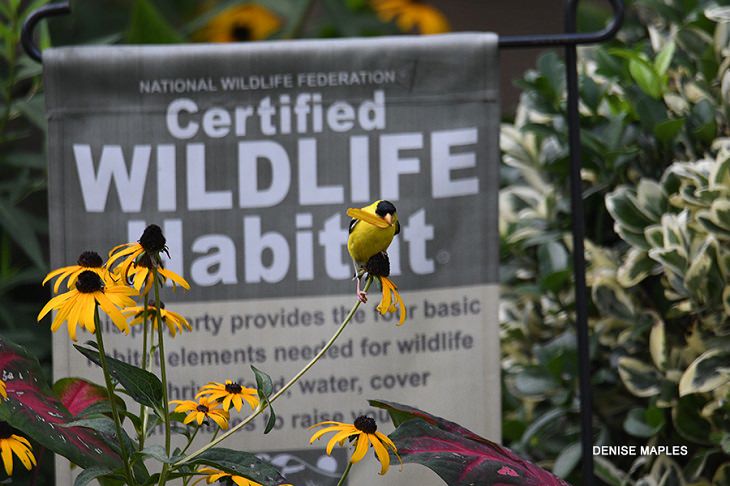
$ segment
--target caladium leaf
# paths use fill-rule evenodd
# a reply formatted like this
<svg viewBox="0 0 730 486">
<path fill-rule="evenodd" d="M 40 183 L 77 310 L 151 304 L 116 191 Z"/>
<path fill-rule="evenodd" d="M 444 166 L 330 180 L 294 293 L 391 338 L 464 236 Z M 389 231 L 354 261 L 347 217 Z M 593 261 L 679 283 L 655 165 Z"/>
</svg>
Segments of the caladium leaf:
<svg viewBox="0 0 730 486">
<path fill-rule="evenodd" d="M 75 419 L 63 404 L 53 393 L 43 378 L 38 361 L 24 349 L 0 337 L 0 377 L 6 382 L 8 399 L 0 401 L 0 419 L 6 422 L 46 448 L 67 458 L 73 463 L 85 468 L 96 466 L 105 466 L 115 469 L 121 466 L 120 458 L 95 431 L 81 427 L 63 427 Z"/>
<path fill-rule="evenodd" d="M 62 378 L 53 385 L 53 392 L 58 396 L 65 407 L 72 415 L 76 417 L 83 414 L 92 406 L 109 401 L 108 400 L 106 389 L 91 382 L 80 378 Z M 120 399 L 119 404 L 123 403 Z"/>
<path fill-rule="evenodd" d="M 566 482 L 533 464 L 521 458 L 511 451 L 468 430 L 457 424 L 414 408 L 396 403 L 370 400 L 371 405 L 388 410 L 397 428 L 390 436 L 396 445 L 402 462 L 420 464 L 430 468 L 451 486 L 503 486 L 510 485 L 533 486 L 570 486 Z"/>
</svg>

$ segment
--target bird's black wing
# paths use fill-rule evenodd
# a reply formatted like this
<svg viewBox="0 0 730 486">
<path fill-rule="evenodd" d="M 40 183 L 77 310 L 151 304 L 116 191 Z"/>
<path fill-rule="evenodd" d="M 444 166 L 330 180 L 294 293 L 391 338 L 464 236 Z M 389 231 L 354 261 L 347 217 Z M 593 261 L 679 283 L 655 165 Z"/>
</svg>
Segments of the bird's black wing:
<svg viewBox="0 0 730 486">
<path fill-rule="evenodd" d="M 400 233 L 401 229 L 401 227 L 399 221 L 396 221 L 396 226 L 394 235 L 398 235 Z"/>
<path fill-rule="evenodd" d="M 359 221 L 360 220 L 355 219 L 351 219 L 350 223 L 349 224 L 349 233 L 352 233 L 356 225 Z"/>
</svg>

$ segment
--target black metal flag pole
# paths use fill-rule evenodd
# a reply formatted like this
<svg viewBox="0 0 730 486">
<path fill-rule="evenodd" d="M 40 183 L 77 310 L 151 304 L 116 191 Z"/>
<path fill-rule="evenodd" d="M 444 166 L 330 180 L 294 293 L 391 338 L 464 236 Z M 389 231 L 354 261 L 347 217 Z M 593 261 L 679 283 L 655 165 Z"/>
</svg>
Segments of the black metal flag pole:
<svg viewBox="0 0 730 486">
<path fill-rule="evenodd" d="M 608 0 L 612 6 L 614 15 L 608 26 L 600 31 L 588 33 L 576 33 L 578 0 L 566 0 L 565 19 L 565 33 L 509 36 L 499 36 L 498 46 L 503 49 L 524 48 L 565 47 L 565 57 L 567 89 L 567 114 L 571 171 L 570 176 L 573 248 L 573 267 L 574 271 L 579 380 L 579 392 L 581 407 L 581 441 L 583 486 L 592 486 L 594 481 L 592 447 L 593 443 L 592 420 L 592 393 L 590 381 L 590 361 L 586 274 L 586 265 L 584 251 L 585 226 L 581 176 L 581 153 L 579 111 L 579 93 L 577 63 L 577 45 L 599 43 L 610 39 L 616 34 L 622 24 L 624 13 L 624 0 Z M 21 42 L 26 53 L 34 60 L 42 63 L 42 55 L 33 38 L 33 32 L 39 21 L 47 17 L 68 14 L 71 10 L 69 0 L 46 5 L 32 12 L 25 21 L 21 34 Z"/>
</svg>

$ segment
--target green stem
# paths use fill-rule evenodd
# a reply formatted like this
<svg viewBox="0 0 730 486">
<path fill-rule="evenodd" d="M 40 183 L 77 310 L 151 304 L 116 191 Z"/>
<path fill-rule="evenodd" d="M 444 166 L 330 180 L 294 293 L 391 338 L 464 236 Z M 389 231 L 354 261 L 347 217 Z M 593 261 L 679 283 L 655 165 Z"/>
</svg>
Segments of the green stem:
<svg viewBox="0 0 730 486">
<path fill-rule="evenodd" d="M 171 446 L 171 437 L 168 392 L 168 384 L 166 372 L 166 357 L 164 349 L 164 334 L 162 317 L 161 312 L 161 304 L 159 294 L 159 276 L 155 268 L 153 277 L 154 285 L 155 302 L 157 313 L 157 321 L 159 354 L 161 378 L 163 386 L 163 400 L 164 404 L 163 417 L 165 428 L 165 448 L 166 454 L 169 458 Z M 169 464 L 163 464 L 159 480 L 159 486 L 164 485 L 169 468 Z"/>
<path fill-rule="evenodd" d="M 113 391 L 114 390 L 106 359 L 103 337 L 102 326 L 100 322 L 98 311 L 98 307 L 95 307 L 94 316 L 96 330 L 95 334 L 98 347 L 100 362 L 104 377 L 116 432 L 117 437 L 125 470 L 125 475 L 130 486 L 134 485 L 133 477 L 130 468 L 128 459 L 129 455 L 123 437 L 121 422 Z"/>
<path fill-rule="evenodd" d="M 348 476 L 350 471 L 353 464 L 352 462 L 348 462 L 348 464 L 341 477 L 337 484 L 337 486 L 343 486 L 347 477 Z"/>
<path fill-rule="evenodd" d="M 306 365 L 288 382 L 278 391 L 269 398 L 268 402 L 272 403 L 281 396 L 292 386 L 323 356 L 342 333 L 352 318 L 359 307 L 360 301 L 358 300 L 353 306 L 342 323 L 334 334 L 321 350 L 314 356 L 310 362 Z M 263 403 L 240 423 L 218 438 L 214 440 L 188 456 L 173 464 L 173 468 L 177 467 L 188 462 L 199 455 L 220 443 L 235 433 L 249 423 L 264 411 L 267 407 Z M 363 290 L 367 291 L 372 284 L 373 278 L 369 276 Z"/>
<path fill-rule="evenodd" d="M 149 301 L 149 294 L 145 293 L 144 297 L 143 320 L 143 335 L 142 358 L 142 369 L 148 372 L 148 314 L 147 316 Z M 148 423 L 148 417 L 147 408 L 145 405 L 141 405 L 140 409 L 141 429 L 139 439 L 139 447 L 141 451 L 144 447 Z"/>
<path fill-rule="evenodd" d="M 191 437 L 190 438 L 187 444 L 180 454 L 180 455 L 185 454 L 185 453 L 188 449 L 192 443 L 196 436 L 200 428 L 200 425 L 197 425 L 195 430 Z"/>
</svg>

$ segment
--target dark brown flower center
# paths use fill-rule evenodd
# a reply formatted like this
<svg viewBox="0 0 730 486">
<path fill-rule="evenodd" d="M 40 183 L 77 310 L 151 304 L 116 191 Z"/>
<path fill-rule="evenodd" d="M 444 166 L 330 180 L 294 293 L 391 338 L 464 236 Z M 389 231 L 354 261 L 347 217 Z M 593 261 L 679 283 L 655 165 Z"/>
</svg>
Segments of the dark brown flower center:
<svg viewBox="0 0 730 486">
<path fill-rule="evenodd" d="M 390 273 L 390 266 L 389 259 L 386 253 L 380 252 L 369 259 L 365 267 L 368 273 L 373 276 L 384 277 L 388 277 Z"/>
<path fill-rule="evenodd" d="M 377 424 L 373 418 L 365 416 L 359 416 L 354 422 L 355 428 L 359 430 L 368 434 L 372 434 L 376 432 L 377 428 Z"/>
<path fill-rule="evenodd" d="M 209 408 L 206 406 L 201 404 L 197 406 L 196 410 L 199 412 L 205 413 L 206 415 L 209 411 Z"/>
<path fill-rule="evenodd" d="M 167 251 L 166 240 L 159 226 L 152 224 L 145 229 L 139 241 L 140 244 L 146 252 L 156 255 L 163 251 Z"/>
<path fill-rule="evenodd" d="M 0 422 L 0 439 L 6 439 L 10 437 L 14 432 L 13 430 L 7 422 Z"/>
<path fill-rule="evenodd" d="M 234 26 L 231 31 L 231 35 L 235 41 L 243 42 L 252 40 L 252 31 L 249 26 L 239 24 Z"/>
<path fill-rule="evenodd" d="M 96 252 L 92 251 L 85 251 L 78 257 L 77 264 L 82 267 L 91 268 L 98 268 L 103 265 L 103 261 L 101 257 Z"/>
<path fill-rule="evenodd" d="M 228 393 L 233 394 L 237 394 L 241 393 L 242 389 L 242 386 L 237 383 L 227 383 L 225 386 L 225 391 Z"/>
<path fill-rule="evenodd" d="M 80 273 L 76 281 L 76 287 L 79 292 L 84 293 L 91 293 L 104 290 L 104 284 L 100 276 L 96 273 L 90 270 L 86 270 Z"/>
</svg>

